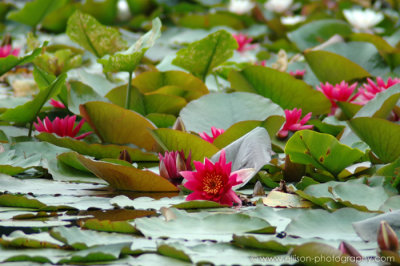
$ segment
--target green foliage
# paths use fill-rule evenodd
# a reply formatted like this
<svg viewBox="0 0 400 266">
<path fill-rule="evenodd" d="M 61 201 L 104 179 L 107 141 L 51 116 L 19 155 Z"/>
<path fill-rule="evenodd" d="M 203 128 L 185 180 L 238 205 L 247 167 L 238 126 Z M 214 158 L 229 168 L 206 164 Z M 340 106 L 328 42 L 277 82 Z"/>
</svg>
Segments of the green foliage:
<svg viewBox="0 0 400 266">
<path fill-rule="evenodd" d="M 231 34 L 223 30 L 221 30 L 207 36 L 202 40 L 191 43 L 188 47 L 181 49 L 177 54 L 177 56 L 172 63 L 187 70 L 195 76 L 200 78 L 204 81 L 207 75 L 211 73 L 215 68 L 223 63 L 233 55 L 233 52 L 238 46 L 236 41 Z"/>
</svg>

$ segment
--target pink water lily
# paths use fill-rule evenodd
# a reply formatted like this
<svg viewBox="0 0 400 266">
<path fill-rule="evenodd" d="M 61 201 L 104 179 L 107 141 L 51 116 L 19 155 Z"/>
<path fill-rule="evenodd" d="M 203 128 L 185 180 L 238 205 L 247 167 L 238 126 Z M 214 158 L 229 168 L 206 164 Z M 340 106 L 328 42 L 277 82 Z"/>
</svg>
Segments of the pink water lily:
<svg viewBox="0 0 400 266">
<path fill-rule="evenodd" d="M 204 164 L 197 161 L 193 161 L 196 171 L 184 171 L 179 173 L 188 181 L 183 185 L 188 189 L 194 192 L 186 197 L 186 201 L 197 200 L 206 200 L 213 201 L 231 206 L 235 203 L 241 206 L 241 201 L 234 191 L 233 192 L 232 187 L 243 182 L 243 178 L 247 174 L 241 170 L 235 172 L 231 172 L 231 168 L 232 162 L 226 163 L 226 158 L 225 151 L 222 149 L 219 160 L 215 163 L 213 163 L 206 157 Z"/>
<path fill-rule="evenodd" d="M 400 79 L 398 78 L 393 78 L 389 77 L 386 83 L 384 81 L 381 77 L 377 77 L 376 79 L 376 83 L 372 80 L 369 78 L 367 78 L 367 83 L 363 84 L 363 87 L 360 87 L 358 92 L 356 96 L 357 96 L 357 98 L 356 102 L 357 102 L 364 105 L 365 104 L 369 101 L 373 99 L 379 93 L 389 88 L 394 85 L 400 83 Z"/>
<path fill-rule="evenodd" d="M 253 38 L 249 37 L 245 34 L 241 33 L 237 34 L 233 34 L 233 36 L 236 40 L 238 44 L 238 46 L 237 51 L 242 52 L 255 49 L 257 46 L 257 44 L 250 45 L 250 44 L 253 40 Z"/>
<path fill-rule="evenodd" d="M 350 85 L 344 81 L 341 82 L 341 83 L 333 85 L 327 82 L 325 84 L 321 83 L 319 88 L 317 85 L 317 90 L 321 91 L 330 101 L 332 105 L 331 112 L 332 115 L 335 114 L 337 107 L 337 103 L 335 103 L 339 101 L 344 102 L 352 102 L 356 99 L 357 95 L 352 96 L 354 91 L 357 87 L 357 83 L 352 83 L 354 84 Z"/>
<path fill-rule="evenodd" d="M 10 55 L 16 56 L 17 57 L 19 55 L 20 49 L 18 48 L 13 49 L 11 45 L 5 45 L 0 47 L 0 58 L 2 58 L 6 57 Z"/>
<path fill-rule="evenodd" d="M 302 113 L 302 109 L 299 109 L 295 108 L 292 110 L 284 110 L 286 119 L 286 121 L 282 128 L 276 135 L 280 138 L 286 138 L 288 135 L 289 131 L 293 131 L 292 132 L 305 129 L 312 129 L 314 125 L 305 125 L 311 117 L 312 113 L 311 112 L 306 115 L 301 119 L 300 120 Z"/>
<path fill-rule="evenodd" d="M 200 133 L 199 134 L 201 138 L 211 143 L 213 143 L 216 138 L 223 133 L 224 133 L 224 129 L 219 129 L 215 127 L 211 127 L 211 130 L 212 136 L 209 136 L 206 132 Z"/>
<path fill-rule="evenodd" d="M 305 74 L 306 70 L 304 70 L 306 69 L 302 70 L 291 71 L 288 73 L 296 78 L 301 79 L 303 79 L 303 78 Z"/>
<path fill-rule="evenodd" d="M 37 119 L 38 123 L 34 123 L 36 130 L 40 132 L 54 133 L 61 137 L 66 137 L 66 136 L 77 139 L 82 139 L 91 134 L 93 132 L 88 132 L 83 134 L 79 136 L 76 136 L 81 128 L 85 121 L 83 118 L 75 128 L 74 127 L 76 119 L 76 115 L 70 116 L 72 117 L 66 116 L 65 118 L 61 118 L 57 117 L 52 122 L 47 116 L 42 122 L 38 117 Z"/>
<path fill-rule="evenodd" d="M 63 109 L 65 108 L 65 106 L 62 102 L 52 99 L 50 99 L 50 103 L 53 107 Z"/>
<path fill-rule="evenodd" d="M 159 157 L 160 162 L 159 165 L 160 175 L 169 180 L 175 185 L 178 185 L 182 183 L 183 178 L 180 174 L 181 171 L 192 171 L 191 160 L 191 152 L 186 159 L 183 151 L 172 151 L 170 152 L 165 152 L 163 156 L 160 152 Z"/>
</svg>

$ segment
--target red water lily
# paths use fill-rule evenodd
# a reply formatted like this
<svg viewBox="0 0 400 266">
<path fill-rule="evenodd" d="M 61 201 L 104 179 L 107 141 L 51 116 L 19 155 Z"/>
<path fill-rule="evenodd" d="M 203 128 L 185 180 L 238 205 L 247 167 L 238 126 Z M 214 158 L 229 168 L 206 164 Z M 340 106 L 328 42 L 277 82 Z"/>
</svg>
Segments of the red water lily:
<svg viewBox="0 0 400 266">
<path fill-rule="evenodd" d="M 192 171 L 191 162 L 191 154 L 189 154 L 186 160 L 183 151 L 172 151 L 170 152 L 165 152 L 164 157 L 160 152 L 159 157 L 160 162 L 159 165 L 160 175 L 169 180 L 175 185 L 178 185 L 182 183 L 183 178 L 180 174 L 181 171 Z"/>
<path fill-rule="evenodd" d="M 211 143 L 213 143 L 216 138 L 223 133 L 224 133 L 224 129 L 218 129 L 215 127 L 211 127 L 211 130 L 212 136 L 209 136 L 206 132 L 200 133 L 199 134 L 201 138 Z"/>
<path fill-rule="evenodd" d="M 12 46 L 10 45 L 5 45 L 0 47 L 0 58 L 2 58 L 6 57 L 10 55 L 18 56 L 20 51 L 20 49 L 18 48 L 12 49 Z"/>
<path fill-rule="evenodd" d="M 255 49 L 257 46 L 257 44 L 250 45 L 250 44 L 253 40 L 253 38 L 249 37 L 245 34 L 241 33 L 237 34 L 233 34 L 233 36 L 236 40 L 238 44 L 238 46 L 237 51 L 242 52 Z"/>
<path fill-rule="evenodd" d="M 50 103 L 51 105 L 56 108 L 64 109 L 65 107 L 65 106 L 62 102 L 52 99 L 51 98 Z"/>
<path fill-rule="evenodd" d="M 303 125 L 310 119 L 312 114 L 311 112 L 304 116 L 303 119 L 300 119 L 302 114 L 302 109 L 299 109 L 295 108 L 292 110 L 284 110 L 286 119 L 286 121 L 282 128 L 276 135 L 280 138 L 286 138 L 288 135 L 289 131 L 296 131 L 305 129 L 309 129 L 313 128 L 313 125 Z"/>
<path fill-rule="evenodd" d="M 64 118 L 56 118 L 52 121 L 47 117 L 42 121 L 37 117 L 38 123 L 33 123 L 37 131 L 41 132 L 54 133 L 60 137 L 64 137 L 66 136 L 77 139 L 82 139 L 91 134 L 93 132 L 88 132 L 83 134 L 79 136 L 76 136 L 81 128 L 85 121 L 83 118 L 75 128 L 74 128 L 76 117 L 76 115 L 70 116 L 72 117 L 67 116 Z"/>
<path fill-rule="evenodd" d="M 235 203 L 241 205 L 241 201 L 234 191 L 233 192 L 232 187 L 243 182 L 242 175 L 243 171 L 241 170 L 235 172 L 231 172 L 231 168 L 232 162 L 226 163 L 226 158 L 225 151 L 222 150 L 218 161 L 214 164 L 206 157 L 204 164 L 197 161 L 193 161 L 196 171 L 184 171 L 179 173 L 188 181 L 183 185 L 188 189 L 194 192 L 186 197 L 186 201 L 197 200 L 206 200 L 213 201 L 231 206 Z"/>
<path fill-rule="evenodd" d="M 330 101 L 332 105 L 331 114 L 335 114 L 336 108 L 337 110 L 337 106 L 336 102 L 338 101 L 345 102 L 353 102 L 357 96 L 357 94 L 353 96 L 352 95 L 355 89 L 356 89 L 357 83 L 352 83 L 354 84 L 350 85 L 344 81 L 341 82 L 341 83 L 333 85 L 327 82 L 325 84 L 321 83 L 319 88 L 317 85 L 317 90 L 321 91 Z"/>
<path fill-rule="evenodd" d="M 363 87 L 360 87 L 358 92 L 357 95 L 357 102 L 361 104 L 365 104 L 369 101 L 373 99 L 379 93 L 387 89 L 392 86 L 397 84 L 400 83 L 400 79 L 398 78 L 393 78 L 389 77 L 386 83 L 384 81 L 381 77 L 377 77 L 376 79 L 376 83 L 374 82 L 369 78 L 366 79 L 368 83 L 364 84 L 363 83 Z"/>
</svg>

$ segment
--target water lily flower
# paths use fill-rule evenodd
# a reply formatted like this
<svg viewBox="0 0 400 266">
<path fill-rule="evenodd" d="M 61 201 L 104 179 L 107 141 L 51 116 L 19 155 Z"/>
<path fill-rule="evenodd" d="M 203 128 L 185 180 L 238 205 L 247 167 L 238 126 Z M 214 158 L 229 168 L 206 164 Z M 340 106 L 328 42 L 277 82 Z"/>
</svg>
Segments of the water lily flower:
<svg viewBox="0 0 400 266">
<path fill-rule="evenodd" d="M 346 19 L 356 30 L 361 31 L 368 31 L 375 26 L 381 22 L 384 18 L 383 14 L 370 9 L 360 10 L 362 9 L 348 9 L 343 11 L 343 13 Z"/>
<path fill-rule="evenodd" d="M 233 13 L 240 15 L 247 13 L 252 10 L 255 5 L 251 0 L 230 0 L 229 7 L 228 5 L 228 10 Z"/>
<path fill-rule="evenodd" d="M 352 98 L 351 96 L 353 93 L 357 85 L 357 83 L 352 83 L 354 84 L 350 85 L 344 81 L 341 82 L 341 83 L 333 85 L 327 82 L 325 84 L 321 83 L 319 88 L 317 85 L 317 90 L 321 91 L 330 101 L 332 105 L 331 114 L 334 114 L 337 108 L 337 104 L 336 103 L 337 101 L 348 102 L 352 102 L 356 99 L 358 95 L 356 93 Z"/>
<path fill-rule="evenodd" d="M 296 78 L 300 79 L 304 79 L 303 78 L 305 74 L 306 70 L 305 69 L 303 70 L 290 71 L 289 74 Z"/>
<path fill-rule="evenodd" d="M 42 121 L 37 117 L 38 123 L 33 123 L 37 131 L 41 132 L 54 133 L 60 137 L 64 137 L 66 136 L 80 140 L 91 134 L 93 132 L 88 132 L 83 134 L 79 136 L 76 136 L 81 128 L 85 121 L 83 118 L 74 129 L 75 119 L 76 121 L 76 115 L 70 116 L 72 117 L 67 116 L 64 118 L 56 118 L 52 121 L 47 117 Z"/>
<path fill-rule="evenodd" d="M 268 0 L 264 5 L 264 7 L 268 10 L 278 13 L 282 13 L 288 9 L 291 5 L 293 1 L 294 0 Z"/>
<path fill-rule="evenodd" d="M 245 172 L 241 170 L 233 172 L 231 172 L 231 168 L 232 162 L 226 163 L 226 159 L 225 150 L 222 150 L 218 161 L 214 164 L 206 157 L 204 164 L 197 161 L 193 161 L 196 171 L 184 171 L 179 173 L 188 181 L 184 185 L 185 187 L 193 192 L 187 196 L 186 201 L 196 200 L 206 200 L 213 201 L 231 206 L 235 203 L 241 206 L 241 201 L 234 191 L 233 192 L 232 187 L 243 182 L 242 176 Z"/>
<path fill-rule="evenodd" d="M 10 55 L 16 56 L 16 58 L 19 54 L 20 50 L 19 48 L 12 49 L 12 46 L 10 45 L 5 45 L 0 47 L 0 58 L 2 58 L 6 57 Z"/>
<path fill-rule="evenodd" d="M 211 130 L 212 136 L 209 136 L 206 132 L 200 133 L 199 134 L 201 138 L 211 143 L 213 143 L 216 138 L 223 133 L 224 133 L 224 129 L 218 129 L 214 127 L 211 127 Z"/>
<path fill-rule="evenodd" d="M 257 44 L 249 45 L 253 40 L 253 38 L 249 37 L 245 34 L 240 33 L 238 34 L 233 34 L 233 36 L 236 40 L 238 44 L 238 46 L 237 51 L 242 52 L 255 49 L 257 46 Z"/>
<path fill-rule="evenodd" d="M 64 109 L 65 107 L 65 106 L 62 102 L 52 99 L 51 98 L 50 103 L 51 105 L 56 108 Z"/>
<path fill-rule="evenodd" d="M 295 108 L 292 110 L 284 110 L 286 119 L 286 121 L 282 128 L 277 134 L 278 137 L 283 139 L 287 137 L 289 132 L 290 131 L 294 132 L 295 131 L 306 129 L 312 129 L 314 125 L 305 125 L 311 117 L 312 113 L 311 112 L 306 115 L 300 120 L 302 114 L 302 110 L 300 107 L 299 109 Z"/>
<path fill-rule="evenodd" d="M 367 84 L 363 84 L 363 87 L 359 88 L 357 95 L 358 96 L 357 101 L 358 103 L 363 104 L 364 104 L 373 99 L 379 93 L 387 89 L 392 86 L 397 84 L 400 83 L 400 79 L 398 78 L 393 78 L 393 80 L 390 76 L 385 84 L 385 82 L 381 77 L 377 77 L 376 79 L 376 83 L 374 82 L 369 78 L 367 78 Z"/>
<path fill-rule="evenodd" d="M 285 16 L 287 17 L 282 16 L 281 19 L 281 23 L 288 26 L 295 25 L 299 23 L 303 22 L 307 19 L 305 18 L 307 17 L 299 15 L 297 16 Z"/>
<path fill-rule="evenodd" d="M 345 241 L 342 241 L 339 246 L 339 250 L 343 253 L 341 254 L 346 254 L 350 256 L 351 257 L 356 258 L 360 260 L 362 259 L 362 255 L 351 245 Z"/>
<path fill-rule="evenodd" d="M 159 165 L 160 175 L 169 180 L 175 185 L 178 185 L 182 183 L 183 178 L 180 173 L 182 171 L 192 171 L 191 162 L 191 156 L 190 152 L 186 159 L 183 151 L 173 151 L 171 152 L 165 152 L 164 157 L 160 152 L 159 157 L 160 162 Z"/>
</svg>

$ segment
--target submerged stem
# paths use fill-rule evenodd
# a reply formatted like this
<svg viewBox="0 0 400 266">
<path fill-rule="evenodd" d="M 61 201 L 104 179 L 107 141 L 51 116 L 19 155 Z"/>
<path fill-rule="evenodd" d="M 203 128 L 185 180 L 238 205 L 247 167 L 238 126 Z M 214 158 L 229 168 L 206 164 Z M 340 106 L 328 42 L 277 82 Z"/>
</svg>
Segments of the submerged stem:
<svg viewBox="0 0 400 266">
<path fill-rule="evenodd" d="M 33 121 L 30 122 L 29 134 L 28 132 L 28 137 L 31 137 L 32 136 L 33 126 Z"/>
<path fill-rule="evenodd" d="M 125 108 L 128 109 L 130 108 L 130 102 L 131 94 L 131 90 L 132 76 L 133 72 L 131 72 L 133 71 L 129 72 L 129 77 L 127 90 L 126 97 L 126 101 Z"/>
</svg>

